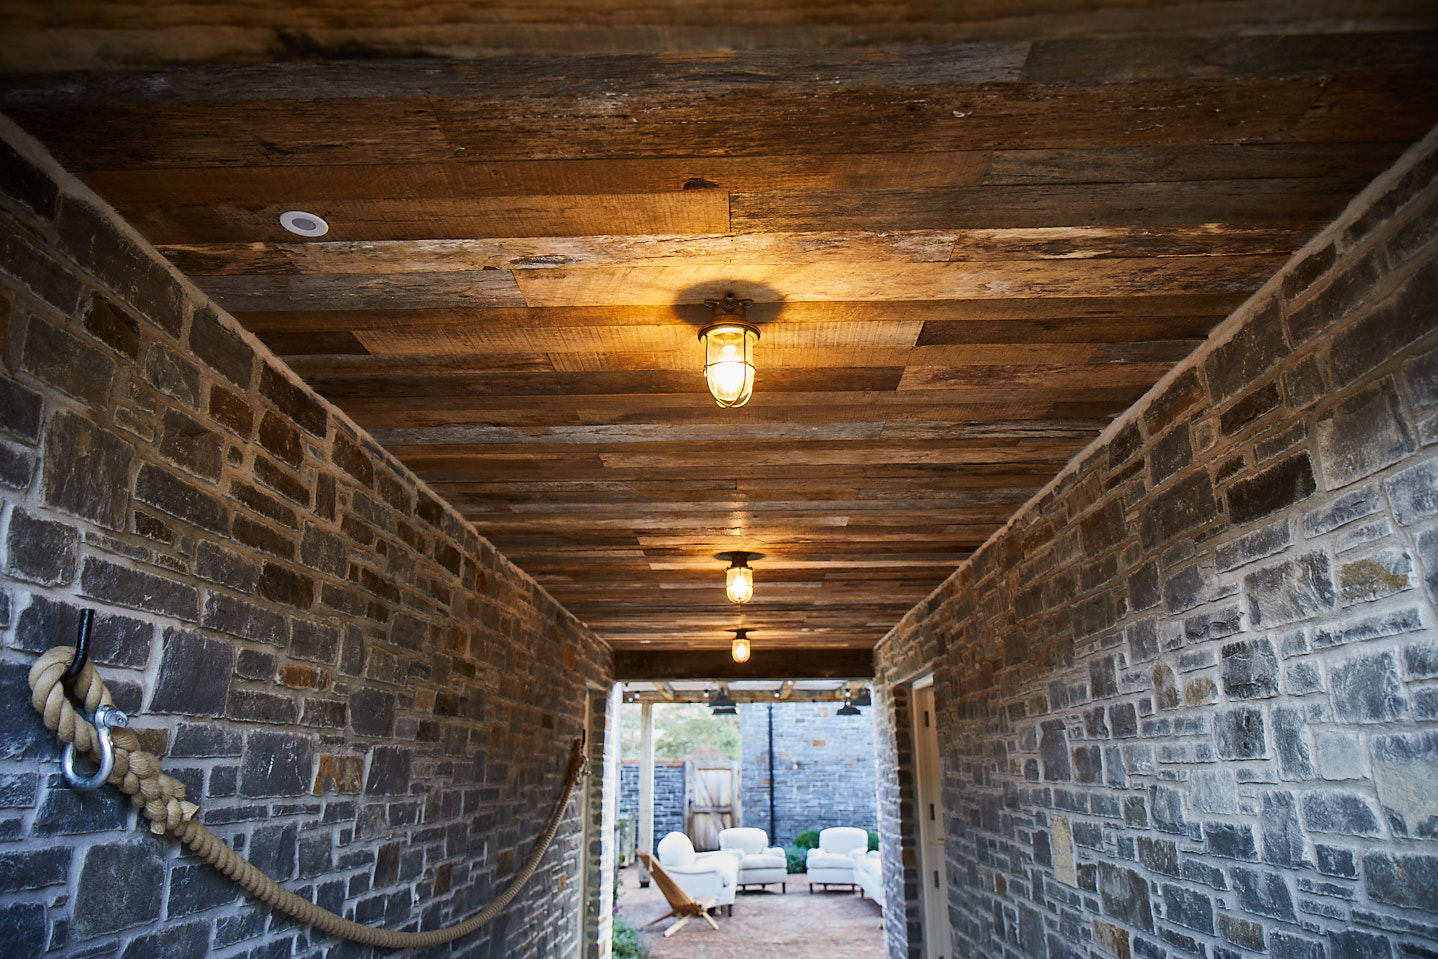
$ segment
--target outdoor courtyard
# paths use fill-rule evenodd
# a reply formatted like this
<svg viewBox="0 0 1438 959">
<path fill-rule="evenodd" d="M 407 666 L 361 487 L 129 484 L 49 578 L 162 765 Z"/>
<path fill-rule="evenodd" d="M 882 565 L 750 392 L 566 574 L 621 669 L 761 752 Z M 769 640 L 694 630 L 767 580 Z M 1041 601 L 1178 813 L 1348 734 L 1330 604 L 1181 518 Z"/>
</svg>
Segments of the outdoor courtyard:
<svg viewBox="0 0 1438 959">
<path fill-rule="evenodd" d="M 717 915 L 718 932 L 699 919 L 693 919 L 667 940 L 662 932 L 677 920 L 668 918 L 644 930 L 643 926 L 668 912 L 668 907 L 657 886 L 638 887 L 639 866 L 633 865 L 620 871 L 619 912 L 641 930 L 652 959 L 753 959 L 757 957 L 783 957 L 787 959 L 833 959 L 836 955 L 852 959 L 884 959 L 882 910 L 873 900 L 836 889 L 810 894 L 805 874 L 788 875 L 786 894 L 781 894 L 772 886 L 738 893 L 731 916 Z"/>
</svg>

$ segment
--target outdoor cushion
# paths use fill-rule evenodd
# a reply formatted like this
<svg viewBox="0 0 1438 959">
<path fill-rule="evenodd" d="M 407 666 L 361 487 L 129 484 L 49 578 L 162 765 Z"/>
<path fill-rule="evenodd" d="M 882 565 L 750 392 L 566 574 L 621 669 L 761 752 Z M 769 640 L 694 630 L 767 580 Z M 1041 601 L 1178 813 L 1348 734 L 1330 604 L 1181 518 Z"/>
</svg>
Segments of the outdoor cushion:
<svg viewBox="0 0 1438 959">
<path fill-rule="evenodd" d="M 815 885 L 855 885 L 854 863 L 850 853 L 856 850 L 867 850 L 869 836 L 865 830 L 854 827 L 829 827 L 820 832 L 818 848 L 809 850 L 806 859 L 806 868 L 812 893 Z"/>
<path fill-rule="evenodd" d="M 777 883 L 783 887 L 787 876 L 787 858 L 782 848 L 769 846 L 769 839 L 765 830 L 753 827 L 735 827 L 721 830 L 719 838 L 720 849 L 740 857 L 738 886 L 762 885 Z"/>
<path fill-rule="evenodd" d="M 737 886 L 739 865 L 737 857 L 725 851 L 696 853 L 689 838 L 681 832 L 669 832 L 657 845 L 658 859 L 669 874 L 695 900 L 713 899 L 717 906 L 732 906 Z"/>
</svg>

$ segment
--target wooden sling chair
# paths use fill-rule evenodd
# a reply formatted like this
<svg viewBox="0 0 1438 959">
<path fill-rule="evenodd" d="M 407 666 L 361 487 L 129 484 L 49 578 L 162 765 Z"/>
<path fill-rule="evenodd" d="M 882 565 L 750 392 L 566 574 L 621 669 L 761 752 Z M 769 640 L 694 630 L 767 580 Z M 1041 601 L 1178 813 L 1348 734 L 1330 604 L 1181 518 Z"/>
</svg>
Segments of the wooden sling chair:
<svg viewBox="0 0 1438 959">
<path fill-rule="evenodd" d="M 638 857 L 664 896 L 671 908 L 669 912 L 646 924 L 646 928 L 672 916 L 680 916 L 678 920 L 666 929 L 663 936 L 670 937 L 695 916 L 701 916 L 716 932 L 720 927 L 706 911 L 715 904 L 717 897 L 711 897 L 706 900 L 697 900 L 691 897 L 658 862 L 645 852 L 639 852 Z"/>
</svg>

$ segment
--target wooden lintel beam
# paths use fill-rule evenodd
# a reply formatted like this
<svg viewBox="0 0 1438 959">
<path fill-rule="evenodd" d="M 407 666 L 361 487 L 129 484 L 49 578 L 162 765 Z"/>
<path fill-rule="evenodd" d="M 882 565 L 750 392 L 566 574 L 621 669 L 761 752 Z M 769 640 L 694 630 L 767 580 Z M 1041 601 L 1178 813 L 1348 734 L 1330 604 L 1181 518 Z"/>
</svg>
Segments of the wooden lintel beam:
<svg viewBox="0 0 1438 959">
<path fill-rule="evenodd" d="M 726 650 L 706 650 L 616 651 L 614 655 L 615 678 L 621 681 L 642 680 L 731 680 L 871 679 L 873 675 L 872 651 L 851 649 L 788 649 L 767 651 L 742 665 L 734 662 Z"/>
</svg>

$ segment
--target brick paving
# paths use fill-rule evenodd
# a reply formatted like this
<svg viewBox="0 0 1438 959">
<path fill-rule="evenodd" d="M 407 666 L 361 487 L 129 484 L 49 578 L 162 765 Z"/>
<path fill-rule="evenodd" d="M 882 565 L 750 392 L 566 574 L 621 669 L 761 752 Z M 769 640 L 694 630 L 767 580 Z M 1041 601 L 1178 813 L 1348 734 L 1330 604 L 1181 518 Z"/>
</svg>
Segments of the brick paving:
<svg viewBox="0 0 1438 959">
<path fill-rule="evenodd" d="M 854 893 L 837 890 L 810 894 L 804 875 L 789 875 L 786 894 L 780 894 L 773 885 L 738 894 L 732 916 L 718 915 L 719 932 L 715 932 L 699 919 L 692 920 L 667 940 L 662 933 L 674 920 L 670 918 L 643 931 L 653 959 L 833 959 L 884 959 L 883 922 L 879 905 Z M 638 888 L 636 866 L 621 870 L 620 911 L 638 928 L 669 911 L 658 887 Z"/>
</svg>

